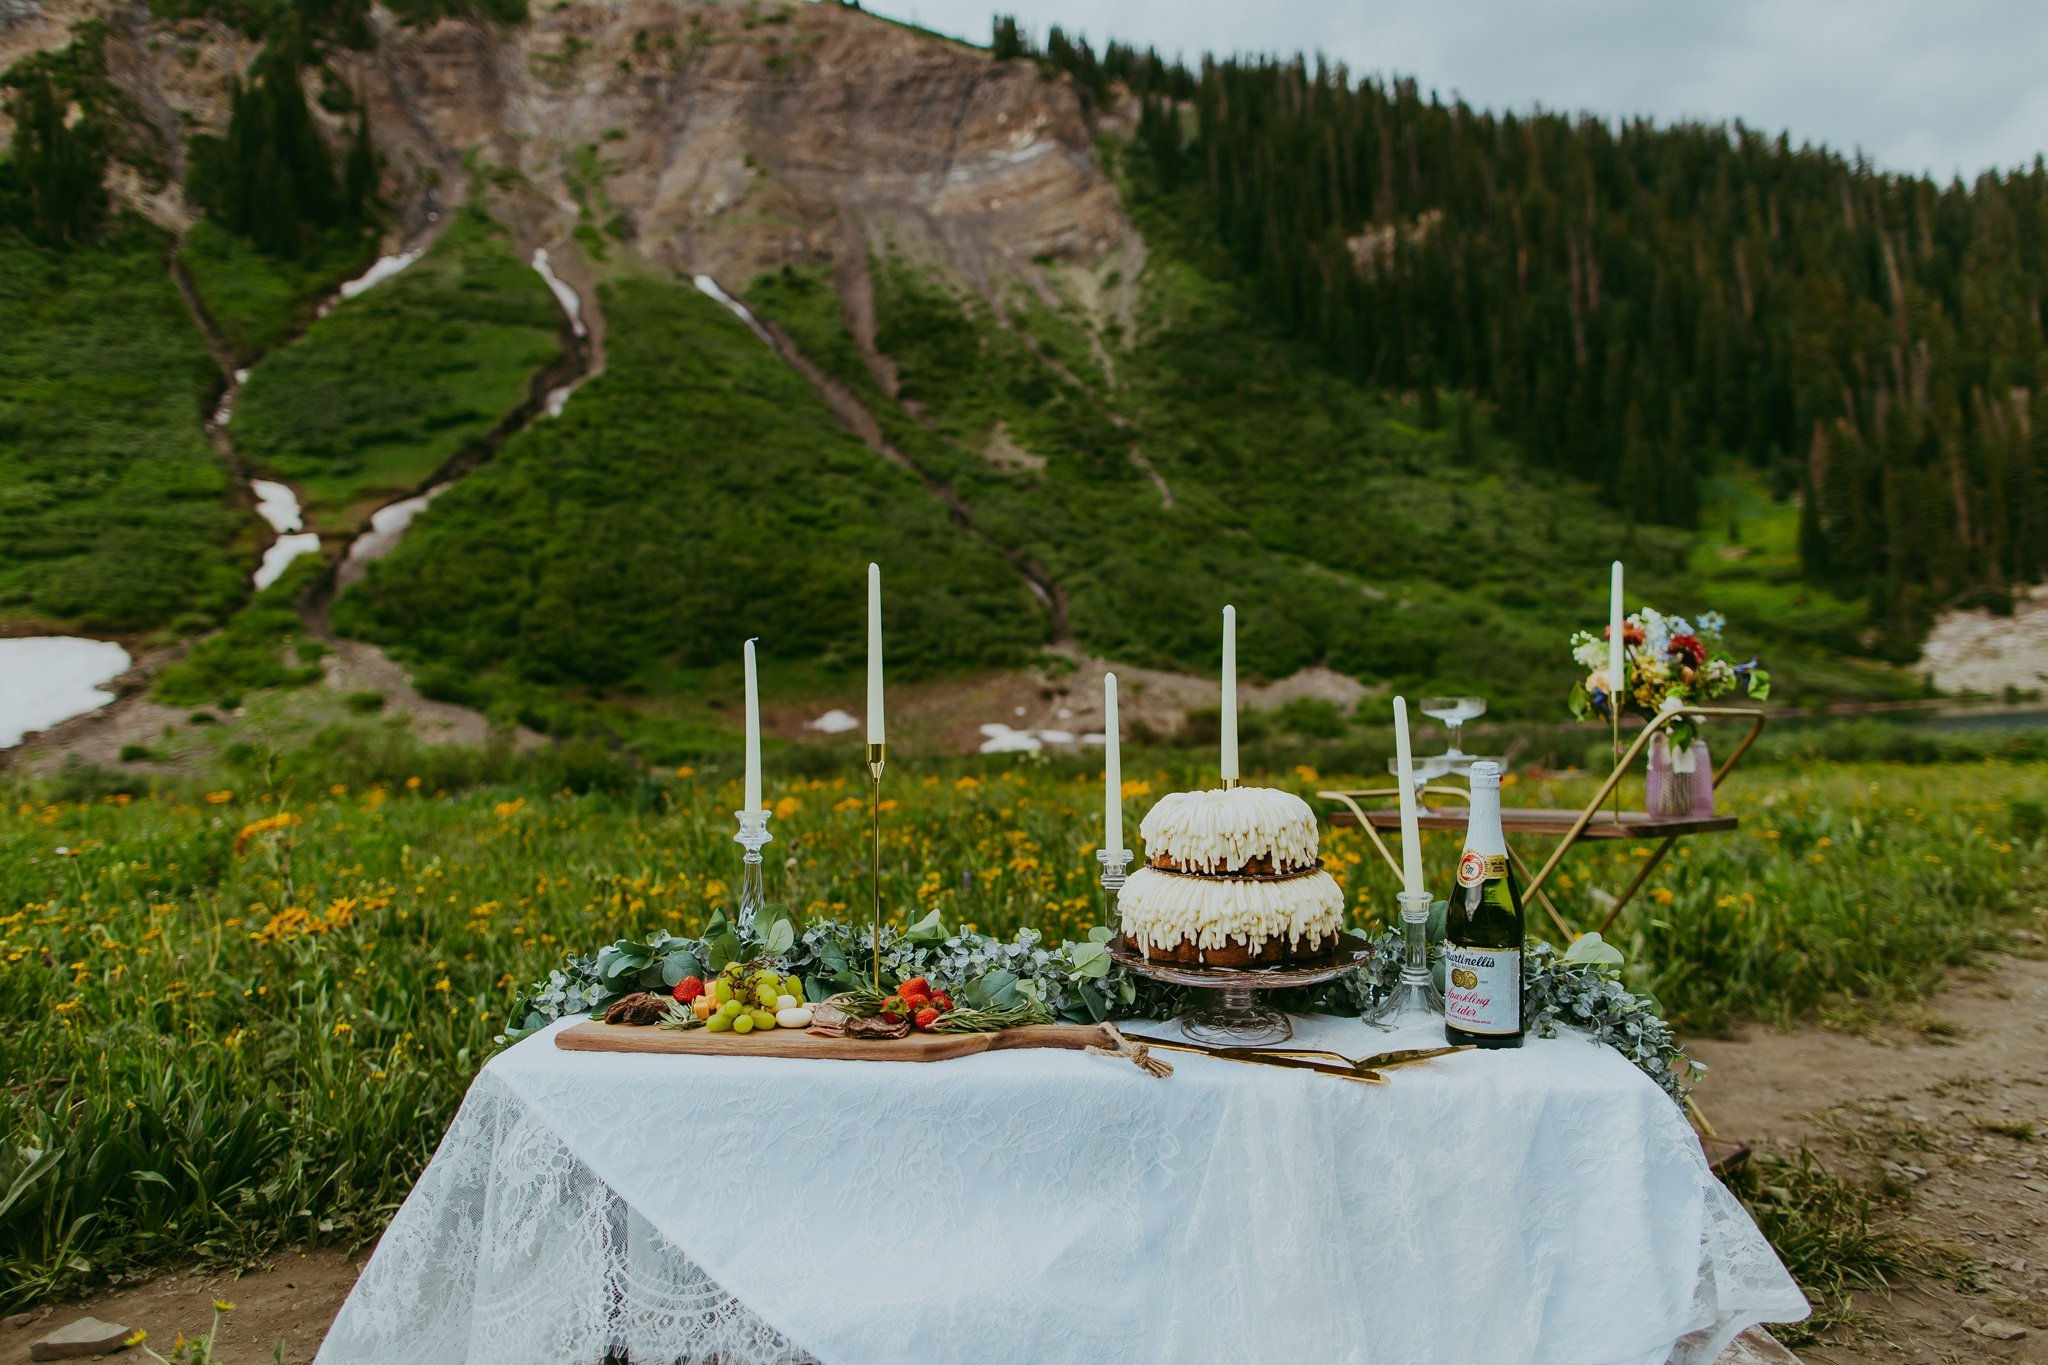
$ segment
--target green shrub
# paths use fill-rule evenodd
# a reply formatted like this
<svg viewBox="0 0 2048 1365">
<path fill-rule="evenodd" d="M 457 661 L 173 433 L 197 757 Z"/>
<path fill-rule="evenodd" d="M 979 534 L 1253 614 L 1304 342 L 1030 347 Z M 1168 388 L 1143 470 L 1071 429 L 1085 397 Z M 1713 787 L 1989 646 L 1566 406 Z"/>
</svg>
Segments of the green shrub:
<svg viewBox="0 0 2048 1365">
<path fill-rule="evenodd" d="M 169 625 L 181 632 L 212 622 L 242 599 L 249 555 L 238 543 L 257 523 L 230 504 L 228 471 L 205 438 L 201 413 L 220 376 L 162 262 L 169 237 L 133 218 L 116 221 L 102 245 L 63 253 L 43 250 L 0 228 L 0 617 L 48 621 L 101 632 L 147 631 Z"/>
<path fill-rule="evenodd" d="M 183 658 L 165 667 L 156 678 L 152 693 L 158 701 L 174 706 L 213 705 L 230 711 L 238 706 L 244 693 L 262 688 L 306 686 L 324 676 L 301 634 L 297 599 L 322 568 L 317 555 L 295 560 L 278 581 L 260 593 L 220 631 L 195 643 Z M 288 645 L 294 648 L 301 662 L 287 663 L 283 656 Z"/>
<path fill-rule="evenodd" d="M 525 398 L 534 375 L 559 357 L 557 316 L 540 276 L 513 254 L 505 233 L 474 207 L 465 208 L 425 256 L 401 274 L 342 304 L 311 326 L 300 341 L 257 364 L 244 387 L 231 427 L 237 449 L 257 467 L 288 479 L 303 490 L 307 510 L 316 520 L 414 490 L 460 451 L 479 441 Z"/>
</svg>

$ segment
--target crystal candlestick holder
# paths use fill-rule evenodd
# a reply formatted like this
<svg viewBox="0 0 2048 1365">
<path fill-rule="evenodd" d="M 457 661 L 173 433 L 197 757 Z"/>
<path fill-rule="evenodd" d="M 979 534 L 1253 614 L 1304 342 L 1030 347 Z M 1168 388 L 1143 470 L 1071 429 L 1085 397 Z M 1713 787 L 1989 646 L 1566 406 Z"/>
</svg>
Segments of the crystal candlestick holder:
<svg viewBox="0 0 2048 1365">
<path fill-rule="evenodd" d="M 1127 869 L 1134 856 L 1130 849 L 1104 849 L 1097 850 L 1096 856 L 1103 866 L 1100 882 L 1106 892 L 1107 910 L 1106 924 L 1115 931 L 1121 932 L 1120 913 L 1120 892 L 1127 879 Z"/>
<path fill-rule="evenodd" d="M 739 829 L 733 839 L 742 845 L 744 852 L 738 915 L 738 927 L 742 937 L 751 935 L 756 916 L 765 904 L 762 849 L 773 837 L 767 829 L 770 812 L 765 809 L 735 811 Z"/>
<path fill-rule="evenodd" d="M 1432 978 L 1428 958 L 1427 931 L 1432 899 L 1427 892 L 1399 894 L 1398 899 L 1403 939 L 1403 959 L 1400 977 L 1390 992 L 1365 1018 L 1370 1022 L 1391 1027 L 1441 1018 L 1444 1013 L 1444 1001 Z"/>
</svg>

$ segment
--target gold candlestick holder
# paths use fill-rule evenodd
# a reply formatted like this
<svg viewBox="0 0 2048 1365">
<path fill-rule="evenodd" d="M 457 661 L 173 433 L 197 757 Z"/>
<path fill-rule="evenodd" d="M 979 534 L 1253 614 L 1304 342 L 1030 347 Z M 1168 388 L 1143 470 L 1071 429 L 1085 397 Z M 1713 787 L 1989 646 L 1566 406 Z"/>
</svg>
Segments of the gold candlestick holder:
<svg viewBox="0 0 2048 1365">
<path fill-rule="evenodd" d="M 1622 752 L 1619 738 L 1619 699 L 1610 686 L 1609 706 L 1611 723 L 1611 739 L 1612 747 L 1611 762 L 1619 764 Z M 1614 821 L 1619 824 L 1621 818 L 1620 795 L 1621 782 L 1615 781 L 1611 798 L 1611 814 Z"/>
<path fill-rule="evenodd" d="M 868 766 L 872 781 L 872 878 L 871 883 L 873 910 L 872 967 L 873 986 L 878 993 L 882 990 L 880 963 L 880 942 L 882 930 L 882 904 L 880 891 L 881 859 L 880 819 L 882 778 L 886 760 L 886 743 L 871 742 L 866 745 Z"/>
</svg>

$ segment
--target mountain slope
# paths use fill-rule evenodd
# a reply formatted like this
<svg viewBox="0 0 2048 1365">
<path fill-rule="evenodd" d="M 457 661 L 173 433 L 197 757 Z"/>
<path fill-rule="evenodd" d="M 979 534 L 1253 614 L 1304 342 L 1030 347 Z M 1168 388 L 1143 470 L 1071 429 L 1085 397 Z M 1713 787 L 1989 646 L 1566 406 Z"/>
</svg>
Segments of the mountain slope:
<svg viewBox="0 0 2048 1365">
<path fill-rule="evenodd" d="M 391 554 L 334 601 L 333 624 L 383 643 L 416 667 L 423 687 L 559 733 L 605 728 L 670 754 L 711 742 L 736 640 L 760 633 L 774 691 L 790 699 L 839 698 L 858 663 L 860 564 L 884 563 L 897 676 L 945 679 L 1033 662 L 1043 649 L 1195 674 L 1213 669 L 1220 604 L 1240 607 L 1244 667 L 1269 678 L 1321 666 L 1414 690 L 1484 690 L 1507 712 L 1548 713 L 1568 687 L 1565 635 L 1601 612 L 1605 560 L 1626 557 L 1637 594 L 1679 611 L 1718 605 L 1707 584 L 1739 598 L 1735 638 L 1766 650 L 1791 696 L 1897 693 L 1905 679 L 1843 658 L 1863 648 L 1864 608 L 1800 581 L 1778 503 L 1755 503 L 1758 476 L 1738 471 L 1704 481 L 1712 538 L 1616 514 L 1598 487 L 1530 455 L 1517 412 L 1432 382 L 1392 393 L 1271 315 L 1258 283 L 1189 204 L 1153 182 L 1157 138 L 1132 101 L 1028 60 L 1006 61 L 836 5 L 567 3 L 517 23 L 372 11 L 315 44 L 302 71 L 309 118 L 338 160 L 363 128 L 379 155 L 390 249 L 419 244 L 459 214 L 503 227 L 490 288 L 538 306 L 538 286 L 517 262 L 545 245 L 606 337 L 608 371 L 435 502 Z M 294 341 L 323 277 L 320 261 L 273 262 L 115 157 L 114 202 L 188 233 L 183 259 L 253 376 L 230 437 L 263 467 L 306 479 L 333 554 L 379 492 L 405 490 L 521 402 L 523 374 L 544 363 L 540 315 L 518 318 L 533 354 L 497 357 L 504 382 L 380 427 L 381 397 L 417 386 L 436 331 L 469 316 L 465 277 L 422 265 Z M 124 7 L 94 41 L 115 53 L 106 104 L 147 114 L 164 148 L 233 146 L 225 79 L 252 57 L 240 18 L 203 5 L 198 18 L 158 19 Z M 774 348 L 685 282 L 716 281 L 762 318 Z"/>
</svg>

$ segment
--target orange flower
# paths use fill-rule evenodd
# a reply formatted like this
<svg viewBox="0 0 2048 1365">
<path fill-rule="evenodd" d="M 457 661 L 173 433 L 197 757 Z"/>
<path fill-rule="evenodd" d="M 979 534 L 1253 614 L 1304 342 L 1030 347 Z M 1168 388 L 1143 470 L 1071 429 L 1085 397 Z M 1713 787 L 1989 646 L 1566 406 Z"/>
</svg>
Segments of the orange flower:
<svg viewBox="0 0 2048 1365">
<path fill-rule="evenodd" d="M 282 812 L 276 815 L 259 819 L 246 825 L 238 832 L 234 844 L 233 851 L 238 856 L 244 852 L 250 840 L 254 837 L 302 824 L 302 817 L 294 813 Z"/>
</svg>

